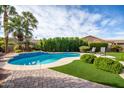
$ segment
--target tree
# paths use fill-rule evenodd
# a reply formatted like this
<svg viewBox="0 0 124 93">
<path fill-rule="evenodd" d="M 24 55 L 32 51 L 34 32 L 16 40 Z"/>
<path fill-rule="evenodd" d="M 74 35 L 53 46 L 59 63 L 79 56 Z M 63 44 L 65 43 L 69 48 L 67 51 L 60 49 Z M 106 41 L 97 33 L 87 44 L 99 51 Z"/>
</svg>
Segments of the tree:
<svg viewBox="0 0 124 93">
<path fill-rule="evenodd" d="M 5 46 L 5 53 L 9 52 L 7 51 L 8 47 L 8 32 L 9 28 L 8 27 L 8 23 L 9 17 L 14 15 L 17 14 L 16 10 L 13 6 L 7 5 L 0 5 L 0 15 L 4 14 L 3 15 L 3 20 L 4 34 L 4 38 L 5 42 L 4 40 Z"/>
<path fill-rule="evenodd" d="M 24 30 L 22 25 L 23 25 L 22 19 L 24 19 L 19 15 L 17 15 L 15 16 L 11 18 L 10 17 L 10 22 L 8 23 L 9 33 L 13 33 L 14 38 L 17 40 L 17 44 L 19 45 L 19 49 L 22 49 L 22 45 L 24 38 Z"/>
<path fill-rule="evenodd" d="M 22 44 L 25 44 L 25 50 L 29 50 L 30 39 L 31 39 L 33 35 L 32 32 L 34 28 L 37 28 L 37 24 L 38 22 L 35 17 L 34 17 L 32 13 L 28 12 L 22 12 L 22 15 L 17 15 L 11 18 L 10 19 L 9 26 L 9 30 L 10 34 L 12 31 L 13 33 L 14 38 L 18 41 L 19 48 L 22 49 Z"/>
<path fill-rule="evenodd" d="M 28 12 L 22 12 L 22 15 L 23 19 L 22 19 L 24 31 L 25 43 L 25 49 L 28 50 L 29 50 L 30 38 L 32 38 L 32 32 L 34 28 L 37 28 L 37 25 L 38 21 L 37 20 L 32 13 L 27 11 Z"/>
</svg>

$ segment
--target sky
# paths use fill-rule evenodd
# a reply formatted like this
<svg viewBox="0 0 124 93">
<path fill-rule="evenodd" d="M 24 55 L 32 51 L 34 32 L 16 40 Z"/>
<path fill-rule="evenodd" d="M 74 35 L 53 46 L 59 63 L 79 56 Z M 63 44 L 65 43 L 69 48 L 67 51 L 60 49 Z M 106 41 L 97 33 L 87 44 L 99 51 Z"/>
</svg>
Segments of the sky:
<svg viewBox="0 0 124 93">
<path fill-rule="evenodd" d="M 22 5 L 18 6 L 15 6 L 16 10 L 20 15 L 22 11 L 28 11 L 32 12 L 35 17 L 36 17 L 38 21 L 38 25 L 37 29 L 34 29 L 33 34 L 33 38 L 38 39 L 44 38 L 63 37 L 82 37 L 86 36 L 91 35 L 105 39 L 124 39 L 124 6 L 109 6 L 87 5 L 83 5 L 81 6 L 77 5 L 73 6 L 73 5 L 64 6 L 60 5 L 56 6 L 49 6 L 41 5 L 37 6 L 27 5 L 23 6 Z M 0 36 L 3 36 L 3 29 L 1 29 L 0 32 Z"/>
</svg>

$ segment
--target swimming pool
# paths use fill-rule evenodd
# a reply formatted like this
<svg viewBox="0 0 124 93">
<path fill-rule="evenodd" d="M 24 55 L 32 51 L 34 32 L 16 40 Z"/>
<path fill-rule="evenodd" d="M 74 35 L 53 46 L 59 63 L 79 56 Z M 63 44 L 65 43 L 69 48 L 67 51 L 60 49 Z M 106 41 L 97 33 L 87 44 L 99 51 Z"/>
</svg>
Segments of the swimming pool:
<svg viewBox="0 0 124 93">
<path fill-rule="evenodd" d="M 71 57 L 78 57 L 81 55 L 78 53 L 53 53 L 39 52 L 32 52 L 30 53 L 23 53 L 18 55 L 14 57 L 8 61 L 9 64 L 18 65 L 33 65 L 48 64 L 54 62 L 55 62 L 60 59 L 62 58 Z"/>
</svg>

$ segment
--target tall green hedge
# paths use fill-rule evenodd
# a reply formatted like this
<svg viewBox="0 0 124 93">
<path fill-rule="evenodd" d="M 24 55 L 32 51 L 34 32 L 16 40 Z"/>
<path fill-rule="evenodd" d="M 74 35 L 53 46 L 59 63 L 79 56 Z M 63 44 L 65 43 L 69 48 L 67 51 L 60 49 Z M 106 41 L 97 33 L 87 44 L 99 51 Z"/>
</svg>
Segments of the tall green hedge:
<svg viewBox="0 0 124 93">
<path fill-rule="evenodd" d="M 121 72 L 123 67 L 122 64 L 117 61 L 111 59 L 109 58 L 99 57 L 95 59 L 94 63 L 96 67 L 96 68 L 107 71 L 112 73 L 116 73 L 117 74 Z"/>
<path fill-rule="evenodd" d="M 85 42 L 81 39 L 77 37 L 59 37 L 55 38 L 51 38 L 45 39 L 40 40 L 41 50 L 45 51 L 54 52 L 78 52 L 79 51 L 79 47 L 83 45 L 88 45 L 87 42 Z"/>
<path fill-rule="evenodd" d="M 102 47 L 106 47 L 107 48 L 108 47 L 108 43 L 89 43 L 90 48 L 95 47 L 96 47 L 96 52 L 100 51 L 101 46 Z"/>
</svg>

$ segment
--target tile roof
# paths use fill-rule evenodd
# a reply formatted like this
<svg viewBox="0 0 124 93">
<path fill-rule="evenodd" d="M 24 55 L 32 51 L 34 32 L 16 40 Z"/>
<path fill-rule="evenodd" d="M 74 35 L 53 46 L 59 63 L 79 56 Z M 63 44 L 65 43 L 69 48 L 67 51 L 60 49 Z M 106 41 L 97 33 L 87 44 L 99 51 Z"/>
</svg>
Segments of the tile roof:
<svg viewBox="0 0 124 93">
<path fill-rule="evenodd" d="M 95 42 L 102 42 L 115 43 L 124 43 L 124 40 L 105 40 L 91 35 L 87 36 L 82 38 L 88 41 Z"/>
</svg>

